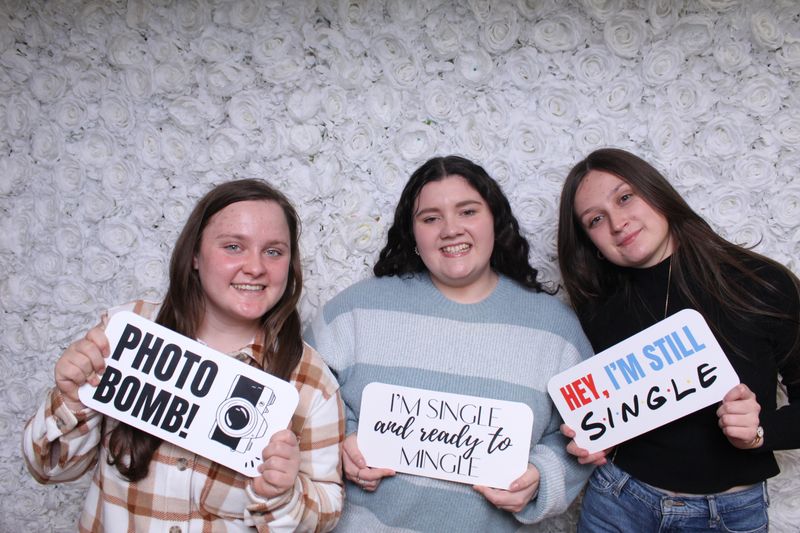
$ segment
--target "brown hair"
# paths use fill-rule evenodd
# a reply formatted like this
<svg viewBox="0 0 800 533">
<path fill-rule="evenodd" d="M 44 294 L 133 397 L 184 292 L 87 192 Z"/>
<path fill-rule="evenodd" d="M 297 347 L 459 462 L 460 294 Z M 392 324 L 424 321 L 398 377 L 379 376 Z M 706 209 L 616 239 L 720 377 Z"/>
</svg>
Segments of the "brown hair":
<svg viewBox="0 0 800 533">
<path fill-rule="evenodd" d="M 263 370 L 283 379 L 288 379 L 299 361 L 303 350 L 300 318 L 297 308 L 302 289 L 302 273 L 298 242 L 301 224 L 295 209 L 285 196 L 262 180 L 242 179 L 221 184 L 210 191 L 199 201 L 191 213 L 178 238 L 172 253 L 169 270 L 169 287 L 155 322 L 193 339 L 202 322 L 204 313 L 204 296 L 198 273 L 193 267 L 193 259 L 199 251 L 203 231 L 212 217 L 227 206 L 242 201 L 269 201 L 277 203 L 284 213 L 290 233 L 290 250 L 291 258 L 286 289 L 280 299 L 261 319 L 264 356 Z M 121 474 L 131 481 L 137 481 L 146 477 L 153 454 L 161 443 L 160 439 L 125 424 L 120 424 L 111 432 L 109 443 L 110 454 L 109 464 L 116 465 Z"/>
</svg>

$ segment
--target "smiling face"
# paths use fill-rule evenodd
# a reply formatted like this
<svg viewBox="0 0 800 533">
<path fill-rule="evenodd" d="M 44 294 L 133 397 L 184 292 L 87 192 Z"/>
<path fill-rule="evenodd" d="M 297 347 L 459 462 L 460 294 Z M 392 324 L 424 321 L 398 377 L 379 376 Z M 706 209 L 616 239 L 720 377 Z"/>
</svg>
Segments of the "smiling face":
<svg viewBox="0 0 800 533">
<path fill-rule="evenodd" d="M 227 206 L 213 215 L 203 230 L 198 253 L 194 256 L 193 265 L 198 274 L 204 295 L 205 302 L 204 325 L 212 323 L 238 329 L 257 329 L 261 317 L 275 305 L 286 290 L 291 257 L 290 232 L 283 210 L 275 201 L 256 200 L 236 202 Z"/>
<path fill-rule="evenodd" d="M 427 183 L 420 191 L 415 204 L 413 222 L 413 231 L 419 255 L 430 273 L 433 283 L 447 298 L 464 303 L 479 301 L 490 294 L 497 282 L 497 276 L 489 266 L 494 244 L 494 220 L 489 206 L 477 191 L 462 176 L 450 175 L 440 180 Z"/>
<path fill-rule="evenodd" d="M 575 214 L 587 235 L 607 260 L 618 266 L 643 268 L 654 266 L 672 254 L 674 247 L 670 234 L 668 221 L 663 215 L 651 207 L 629 184 L 613 174 L 598 170 L 592 170 L 587 173 L 578 186 L 575 197 Z"/>
</svg>

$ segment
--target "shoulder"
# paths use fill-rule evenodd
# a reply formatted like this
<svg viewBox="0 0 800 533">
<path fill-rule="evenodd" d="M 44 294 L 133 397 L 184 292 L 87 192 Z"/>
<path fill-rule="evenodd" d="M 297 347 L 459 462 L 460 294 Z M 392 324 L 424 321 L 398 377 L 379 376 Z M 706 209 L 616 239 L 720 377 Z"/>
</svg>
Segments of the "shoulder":
<svg viewBox="0 0 800 533">
<path fill-rule="evenodd" d="M 388 276 L 386 277 L 370 277 L 353 284 L 336 295 L 323 306 L 323 314 L 326 322 L 331 322 L 335 317 L 352 311 L 356 309 L 369 309 L 388 310 L 409 301 L 413 301 L 424 283 L 420 276 L 406 277 Z"/>
<path fill-rule="evenodd" d="M 300 360 L 291 375 L 290 380 L 296 387 L 302 398 L 305 395 L 315 396 L 320 395 L 326 400 L 335 394 L 339 387 L 339 385 L 332 373 L 315 349 L 305 342 L 303 344 L 303 352 Z"/>
<path fill-rule="evenodd" d="M 571 335 L 573 331 L 580 331 L 580 325 L 574 310 L 556 296 L 541 292 L 536 292 L 528 289 L 507 278 L 501 278 L 501 282 L 498 288 L 497 301 L 498 307 L 497 311 L 504 319 L 521 325 L 526 324 L 543 329 L 549 329 L 554 332 L 561 332 Z"/>
</svg>

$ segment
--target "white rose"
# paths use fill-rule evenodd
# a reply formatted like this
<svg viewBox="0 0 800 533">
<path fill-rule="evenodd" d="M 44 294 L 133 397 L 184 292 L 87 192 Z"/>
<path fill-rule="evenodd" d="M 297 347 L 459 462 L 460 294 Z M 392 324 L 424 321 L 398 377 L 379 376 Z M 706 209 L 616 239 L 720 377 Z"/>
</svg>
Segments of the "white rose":
<svg viewBox="0 0 800 533">
<path fill-rule="evenodd" d="M 780 113 L 771 119 L 771 125 L 766 126 L 771 132 L 779 143 L 783 146 L 795 150 L 800 144 L 800 113 L 788 111 Z"/>
<path fill-rule="evenodd" d="M 790 230 L 797 228 L 800 220 L 800 188 L 796 181 L 786 186 L 780 188 L 772 197 L 769 201 L 770 212 L 772 215 L 772 220 L 780 226 Z"/>
<path fill-rule="evenodd" d="M 435 120 L 446 122 L 451 121 L 462 112 L 451 84 L 445 82 L 440 80 L 434 80 L 426 84 L 422 89 L 422 96 L 424 107 L 430 117 Z"/>
<path fill-rule="evenodd" d="M 484 121 L 484 128 L 490 132 L 496 134 L 502 138 L 502 140 L 506 140 L 510 133 L 511 125 L 508 119 L 512 112 L 511 105 L 500 93 L 496 92 L 480 93 L 476 99 L 477 106 L 483 114 Z"/>
<path fill-rule="evenodd" d="M 642 77 L 645 82 L 652 86 L 659 86 L 675 80 L 684 67 L 685 56 L 679 48 L 660 44 L 652 46 L 645 56 L 642 62 Z"/>
<path fill-rule="evenodd" d="M 72 258 L 78 255 L 83 246 L 84 241 L 81 229 L 79 225 L 69 222 L 62 222 L 54 231 L 54 239 L 55 245 L 59 252 L 66 258 Z"/>
<path fill-rule="evenodd" d="M 430 7 L 426 3 L 419 0 L 397 0 L 387 3 L 385 7 L 388 15 L 388 20 L 404 23 L 419 23 L 424 20 Z"/>
<path fill-rule="evenodd" d="M 102 170 L 102 175 L 101 179 L 104 190 L 113 198 L 119 200 L 124 200 L 128 198 L 131 191 L 140 179 L 140 173 L 137 168 L 136 163 L 129 158 L 122 159 L 116 158 Z"/>
<path fill-rule="evenodd" d="M 165 164 L 175 169 L 184 169 L 199 155 L 193 150 L 192 139 L 189 135 L 178 129 L 173 127 L 163 126 L 160 137 L 160 146 L 162 159 L 161 166 Z"/>
<path fill-rule="evenodd" d="M 519 151 L 523 160 L 535 160 L 540 161 L 544 159 L 548 149 L 548 144 L 545 130 L 542 126 L 541 122 L 533 120 L 532 118 L 523 117 L 518 120 L 511 130 L 514 132 L 511 142 L 512 148 Z"/>
<path fill-rule="evenodd" d="M 86 179 L 86 171 L 82 164 L 76 159 L 72 157 L 65 157 L 54 167 L 53 178 L 54 185 L 60 195 L 71 197 L 77 195 L 83 190 Z M 4 174 L 0 169 L 0 177 Z"/>
<path fill-rule="evenodd" d="M 36 259 L 33 263 L 33 275 L 44 284 L 58 283 L 63 274 L 64 257 L 55 249 L 46 246 L 44 247 L 37 247 L 34 252 Z"/>
<path fill-rule="evenodd" d="M 287 111 L 290 117 L 300 124 L 310 121 L 319 111 L 320 107 L 320 97 L 318 88 L 313 88 L 308 90 L 299 89 L 292 92 L 289 96 L 287 103 Z"/>
<path fill-rule="evenodd" d="M 102 72 L 96 71 L 89 71 L 83 73 L 74 85 L 72 89 L 75 96 L 83 100 L 92 101 L 96 100 L 99 96 L 107 93 L 109 84 L 107 79 Z"/>
<path fill-rule="evenodd" d="M 175 30 L 187 37 L 197 36 L 206 28 L 208 27 L 211 21 L 211 8 L 205 0 L 182 0 L 173 6 L 168 12 L 172 17 L 171 21 Z"/>
<path fill-rule="evenodd" d="M 212 30 L 208 29 L 201 37 L 191 42 L 191 49 L 208 63 L 223 63 L 238 60 L 242 54 L 242 51 L 238 49 L 238 43 L 228 41 L 221 36 L 213 35 Z"/>
<path fill-rule="evenodd" d="M 714 22 L 708 15 L 688 15 L 680 18 L 677 23 L 670 32 L 670 39 L 679 46 L 685 54 L 690 56 L 704 53 L 713 45 L 713 38 Z"/>
<path fill-rule="evenodd" d="M 8 69 L 8 73 L 14 81 L 21 84 L 27 80 L 35 70 L 34 64 L 21 52 L 13 48 L 5 51 L 0 55 L 0 64 Z"/>
<path fill-rule="evenodd" d="M 285 142 L 280 130 L 276 126 L 272 121 L 262 125 L 261 134 L 261 139 L 256 148 L 258 154 L 268 160 L 273 160 L 278 158 L 283 154 Z"/>
<path fill-rule="evenodd" d="M 642 93 L 642 87 L 640 81 L 627 77 L 618 77 L 603 86 L 600 92 L 595 99 L 595 103 L 600 109 L 600 113 L 612 117 L 622 117 L 628 114 L 635 105 L 641 101 Z"/>
<path fill-rule="evenodd" d="M 400 35 L 392 27 L 371 39 L 370 48 L 370 54 L 374 56 L 380 63 L 385 64 L 408 58 L 412 53 L 404 43 Z"/>
<path fill-rule="evenodd" d="M 515 3 L 517 9 L 523 17 L 529 20 L 538 20 L 558 11 L 563 8 L 563 4 L 562 0 L 516 0 Z"/>
<path fill-rule="evenodd" d="M 657 112 L 658 118 L 650 123 L 648 134 L 648 140 L 655 154 L 662 159 L 669 159 L 677 156 L 685 151 L 685 144 L 692 133 L 685 126 L 685 122 L 669 113 L 669 112 Z"/>
<path fill-rule="evenodd" d="M 616 144 L 613 132 L 614 128 L 606 122 L 599 119 L 582 122 L 573 134 L 573 140 L 575 148 L 575 152 L 579 154 L 587 154 L 596 149 Z"/>
<path fill-rule="evenodd" d="M 583 108 L 578 98 L 573 89 L 565 84 L 557 83 L 543 88 L 536 97 L 538 104 L 536 111 L 539 118 L 547 123 L 564 126 L 572 125 L 576 119 L 578 110 Z"/>
<path fill-rule="evenodd" d="M 733 117 L 727 116 L 715 118 L 708 122 L 700 133 L 697 142 L 698 147 L 703 154 L 709 157 L 720 158 L 725 159 L 737 156 L 745 152 L 746 143 L 739 123 Z"/>
<path fill-rule="evenodd" d="M 59 99 L 65 94 L 67 83 L 65 77 L 60 73 L 46 68 L 35 71 L 32 75 L 30 83 L 31 92 L 40 102 L 49 103 Z"/>
<path fill-rule="evenodd" d="M 302 155 L 310 155 L 318 152 L 323 143 L 322 134 L 318 126 L 310 124 L 297 124 L 290 127 L 288 135 L 289 148 L 295 153 Z"/>
<path fill-rule="evenodd" d="M 318 154 L 314 159 L 310 169 L 312 177 L 314 175 L 319 182 L 319 191 L 326 195 L 334 195 L 350 186 L 350 172 L 343 172 L 341 164 L 336 153 L 327 153 L 323 151 Z M 352 195 L 340 195 L 342 196 L 355 198 L 358 196 L 354 194 Z"/>
<path fill-rule="evenodd" d="M 98 222 L 103 219 L 109 217 L 114 208 L 114 202 L 101 191 L 92 190 L 85 193 L 80 202 L 76 215 L 80 216 L 80 220 L 91 222 Z"/>
<path fill-rule="evenodd" d="M 617 77 L 620 67 L 620 62 L 617 57 L 609 53 L 607 48 L 600 46 L 589 46 L 578 51 L 573 57 L 572 61 L 574 66 L 573 71 L 577 79 L 590 86 L 600 86 L 606 82 Z"/>
<path fill-rule="evenodd" d="M 643 18 L 640 13 L 629 11 L 622 11 L 606 22 L 603 33 L 605 42 L 609 49 L 614 53 L 625 58 L 632 58 L 637 57 L 641 48 L 647 37 L 647 28 Z"/>
<path fill-rule="evenodd" d="M 699 0 L 699 3 L 703 6 L 709 9 L 720 12 L 726 12 L 738 8 L 741 4 L 742 0 Z"/>
<path fill-rule="evenodd" d="M 741 221 L 750 218 L 754 196 L 753 191 L 734 185 L 715 189 L 713 199 L 709 204 L 705 213 L 710 223 L 718 228 L 722 228 L 734 225 Z"/>
<path fill-rule="evenodd" d="M 512 50 L 504 56 L 506 58 L 504 70 L 510 78 L 512 83 L 522 90 L 531 90 L 535 87 L 539 80 L 541 71 L 539 64 L 538 55 L 534 47 L 525 47 Z"/>
<path fill-rule="evenodd" d="M 615 14 L 619 12 L 622 8 L 622 4 L 620 0 L 580 0 L 580 3 L 588 15 L 592 18 L 600 22 L 605 22 Z"/>
<path fill-rule="evenodd" d="M 97 128 L 85 134 L 81 143 L 73 146 L 80 151 L 75 156 L 87 164 L 87 166 L 94 168 L 102 168 L 107 162 L 113 153 L 115 146 L 109 134 L 102 128 Z"/>
<path fill-rule="evenodd" d="M 200 71 L 201 81 L 201 86 L 207 89 L 211 95 L 229 97 L 252 85 L 255 78 L 255 74 L 249 66 L 239 63 L 214 63 L 208 65 Z"/>
<path fill-rule="evenodd" d="M 260 0 L 240 0 L 229 5 L 227 13 L 228 17 L 228 23 L 235 28 L 241 30 L 252 30 L 264 23 L 264 16 L 265 16 L 263 4 Z"/>
<path fill-rule="evenodd" d="M 138 283 L 142 287 L 154 288 L 161 290 L 166 290 L 168 275 L 168 258 L 162 256 L 150 254 L 137 255 L 133 271 Z"/>
<path fill-rule="evenodd" d="M 84 126 L 87 119 L 87 112 L 85 106 L 77 98 L 71 97 L 67 97 L 56 103 L 55 108 L 53 112 L 55 121 L 61 128 L 67 132 L 77 131 L 80 127 Z"/>
<path fill-rule="evenodd" d="M 129 31 L 117 35 L 113 35 L 108 44 L 108 58 L 110 63 L 117 67 L 127 67 L 141 65 L 145 60 L 147 56 L 147 51 L 146 44 L 139 33 Z"/>
<path fill-rule="evenodd" d="M 148 190 L 149 195 L 137 195 L 129 200 L 127 206 L 133 220 L 142 228 L 159 228 L 163 217 L 160 194 Z M 150 184 L 151 180 L 143 179 L 144 183 Z"/>
<path fill-rule="evenodd" d="M 31 140 L 31 154 L 38 163 L 45 164 L 54 164 L 63 156 L 64 148 L 64 136 L 62 131 L 58 127 L 48 125 L 36 128 L 33 133 Z"/>
<path fill-rule="evenodd" d="M 149 99 L 152 95 L 154 90 L 151 69 L 147 66 L 135 66 L 126 68 L 123 73 L 123 84 L 128 93 L 135 101 L 142 102 Z"/>
<path fill-rule="evenodd" d="M 474 22 L 470 21 L 460 21 L 464 24 L 456 24 L 445 18 L 440 16 L 436 22 L 432 22 L 436 17 L 429 16 L 426 20 L 426 38 L 430 45 L 431 51 L 441 59 L 450 59 L 455 58 L 461 49 L 463 37 L 464 33 L 469 33 Z"/>
<path fill-rule="evenodd" d="M 784 34 L 775 15 L 769 11 L 761 10 L 752 15 L 750 21 L 750 26 L 754 39 L 760 45 L 770 50 L 776 50 L 782 46 L 784 39 Z"/>
<path fill-rule="evenodd" d="M 100 106 L 100 115 L 109 131 L 115 132 L 119 135 L 126 135 L 131 132 L 135 125 L 135 121 L 132 110 L 130 107 L 130 101 L 112 94 L 104 96 Z"/>
<path fill-rule="evenodd" d="M 344 155 L 349 159 L 353 161 L 366 161 L 369 157 L 373 155 L 373 141 L 376 137 L 375 133 L 369 123 L 365 122 L 356 122 L 348 121 L 338 128 L 337 135 L 341 140 L 340 146 Z"/>
<path fill-rule="evenodd" d="M 478 21 L 483 22 L 487 20 L 493 11 L 493 6 L 491 0 L 467 0 L 467 3 L 471 10 L 474 16 Z"/>
<path fill-rule="evenodd" d="M 396 123 L 401 112 L 401 103 L 402 97 L 399 91 L 383 84 L 375 84 L 367 91 L 365 104 L 367 113 L 371 120 L 384 125 L 392 125 Z"/>
<path fill-rule="evenodd" d="M 396 148 L 400 157 L 409 162 L 420 162 L 429 158 L 436 152 L 437 140 L 435 132 L 429 126 L 419 123 L 407 123 L 398 132 L 394 140 Z"/>
<path fill-rule="evenodd" d="M 730 161 L 724 174 L 733 177 L 735 182 L 739 183 L 744 187 L 754 190 L 767 190 L 778 186 L 777 175 L 773 160 L 758 154 L 747 154 Z"/>
<path fill-rule="evenodd" d="M 393 87 L 400 89 L 414 89 L 418 84 L 421 77 L 421 69 L 415 57 L 409 57 L 392 61 L 384 65 L 384 70 Z"/>
<path fill-rule="evenodd" d="M 187 219 L 192 209 L 194 204 L 193 200 L 184 196 L 180 197 L 173 196 L 167 198 L 162 201 L 162 212 L 166 224 L 167 230 L 173 230 L 180 231 Z"/>
<path fill-rule="evenodd" d="M 746 82 L 741 86 L 735 97 L 735 101 L 755 114 L 762 117 L 769 117 L 775 114 L 781 108 L 783 100 L 790 92 L 782 80 L 769 75 L 763 75 L 756 78 L 752 78 Z"/>
<path fill-rule="evenodd" d="M 82 277 L 93 283 L 98 283 L 110 280 L 120 268 L 120 261 L 114 254 L 100 247 L 91 244 L 84 247 L 82 251 L 81 272 Z"/>
<path fill-rule="evenodd" d="M 683 77 L 667 85 L 667 98 L 669 103 L 679 115 L 686 117 L 699 117 L 706 114 L 710 110 L 714 100 L 708 89 L 707 85 L 699 83 L 693 79 L 687 77 Z"/>
<path fill-rule="evenodd" d="M 40 107 L 38 103 L 24 94 L 20 93 L 11 96 L 6 103 L 5 108 L 5 122 L 7 129 L 7 134 L 13 137 L 26 137 L 31 134 L 34 125 L 37 121 Z"/>
<path fill-rule="evenodd" d="M 647 14 L 647 18 L 656 36 L 659 36 L 670 30 L 678 21 L 680 5 L 673 0 L 651 0 L 645 3 Z"/>
<path fill-rule="evenodd" d="M 776 51 L 776 57 L 779 63 L 782 67 L 783 74 L 794 81 L 800 80 L 800 38 L 792 37 L 787 36 L 782 47 Z"/>
<path fill-rule="evenodd" d="M 271 32 L 258 31 L 252 38 L 252 55 L 258 70 L 268 82 L 283 83 L 296 79 L 304 72 L 305 66 L 303 49 L 301 43 L 303 38 L 295 32 L 281 28 Z"/>
<path fill-rule="evenodd" d="M 58 225 L 61 219 L 60 210 L 70 204 L 63 204 L 56 195 L 54 189 L 48 185 L 40 184 L 35 188 L 34 209 L 34 213 L 38 222 L 37 226 L 54 227 Z"/>
<path fill-rule="evenodd" d="M 379 216 L 360 216 L 349 219 L 346 225 L 343 229 L 342 234 L 349 237 L 351 245 L 351 252 L 355 255 L 368 256 L 380 248 L 383 242 L 385 230 Z"/>
<path fill-rule="evenodd" d="M 504 189 L 515 179 L 520 179 L 521 177 L 517 175 L 513 162 L 504 156 L 492 155 L 483 166 L 489 175 Z"/>
<path fill-rule="evenodd" d="M 81 6 L 79 11 L 75 13 L 74 18 L 78 28 L 89 37 L 98 38 L 103 38 L 108 37 L 108 29 L 112 22 L 112 15 L 110 7 L 107 3 L 98 1 L 90 1 Z"/>
<path fill-rule="evenodd" d="M 102 284 L 101 289 L 101 293 L 98 298 L 98 301 L 115 302 L 129 302 L 139 298 L 155 300 L 159 300 L 159 295 L 150 293 L 140 287 L 136 278 L 132 273 L 126 270 L 122 270 L 116 274 L 112 280 Z"/>
<path fill-rule="evenodd" d="M 585 29 L 574 15 L 570 13 L 557 13 L 536 23 L 533 29 L 532 36 L 533 41 L 538 48 L 549 53 L 568 51 L 576 49 L 585 38 L 583 37 Z"/>
<path fill-rule="evenodd" d="M 249 151 L 247 142 L 241 132 L 232 128 L 223 128 L 214 132 L 209 139 L 209 154 L 212 162 L 217 165 L 226 166 L 243 160 Z"/>
<path fill-rule="evenodd" d="M 16 195 L 28 185 L 33 173 L 32 162 L 28 156 L 17 153 L 6 156 L 0 157 L 0 197 Z"/>
<path fill-rule="evenodd" d="M 181 95 L 190 92 L 190 87 L 194 82 L 194 78 L 185 64 L 175 61 L 159 63 L 154 69 L 153 74 L 153 82 L 155 87 L 158 92 L 170 95 Z"/>
<path fill-rule="evenodd" d="M 493 74 L 494 66 L 491 56 L 485 50 L 479 49 L 474 51 L 460 54 L 456 59 L 456 71 L 468 82 L 478 85 L 487 83 Z"/>
<path fill-rule="evenodd" d="M 124 220 L 101 220 L 98 229 L 98 239 L 101 244 L 111 252 L 118 256 L 124 256 L 133 251 L 138 242 L 140 233 L 137 227 Z"/>
<path fill-rule="evenodd" d="M 263 102 L 260 95 L 254 91 L 246 91 L 232 96 L 227 105 L 227 113 L 230 119 L 231 123 L 235 128 L 249 132 L 256 130 L 260 127 L 262 120 L 262 110 Z"/>
<path fill-rule="evenodd" d="M 763 226 L 768 222 L 761 220 L 744 220 L 735 225 L 723 228 L 725 238 L 731 242 L 749 248 L 755 246 L 757 247 L 756 251 L 763 249 L 768 239 Z"/>
<path fill-rule="evenodd" d="M 713 49 L 713 56 L 722 71 L 728 74 L 735 74 L 751 64 L 751 49 L 749 41 L 738 40 L 732 36 L 718 36 Z"/>
<path fill-rule="evenodd" d="M 153 125 L 147 125 L 139 128 L 135 136 L 136 148 L 139 159 L 151 168 L 158 169 L 162 167 L 161 148 L 161 134 Z"/>
<path fill-rule="evenodd" d="M 503 5 L 499 5 L 493 9 L 488 19 L 482 24 L 479 35 L 479 43 L 492 54 L 500 54 L 505 52 L 512 48 L 516 43 L 520 33 L 520 28 L 517 13 L 511 6 Z"/>
<path fill-rule="evenodd" d="M 487 158 L 494 148 L 489 141 L 487 132 L 484 126 L 485 122 L 485 116 L 481 113 L 476 114 L 470 113 L 462 117 L 458 122 L 456 129 L 456 134 L 458 142 L 457 146 L 471 159 L 481 161 Z"/>
<path fill-rule="evenodd" d="M 379 156 L 377 165 L 374 169 L 371 176 L 371 180 L 382 194 L 383 199 L 387 197 L 392 199 L 399 198 L 401 192 L 409 176 L 394 162 L 386 160 Z"/>
<path fill-rule="evenodd" d="M 326 87 L 321 98 L 321 106 L 328 120 L 334 123 L 339 123 L 345 120 L 348 113 L 349 108 L 347 92 L 341 88 L 333 86 L 334 87 Z"/>
<path fill-rule="evenodd" d="M 17 312 L 27 312 L 33 309 L 41 300 L 42 292 L 45 291 L 49 292 L 50 287 L 43 287 L 41 282 L 28 274 L 18 274 L 14 273 L 6 276 L 4 281 L 0 279 L 0 298 L 8 311 Z"/>
</svg>

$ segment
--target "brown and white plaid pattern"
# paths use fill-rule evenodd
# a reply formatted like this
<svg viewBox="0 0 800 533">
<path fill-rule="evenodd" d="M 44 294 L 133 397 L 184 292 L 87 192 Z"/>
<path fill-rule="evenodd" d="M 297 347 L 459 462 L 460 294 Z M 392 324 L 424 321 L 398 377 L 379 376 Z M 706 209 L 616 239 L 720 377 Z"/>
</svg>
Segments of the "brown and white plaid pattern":
<svg viewBox="0 0 800 533">
<path fill-rule="evenodd" d="M 79 522 L 79 531 L 131 532 L 135 531 L 181 533 L 191 532 L 268 531 L 329 531 L 336 525 L 343 505 L 343 491 L 340 455 L 344 432 L 343 408 L 336 381 L 317 353 L 306 344 L 302 358 L 289 380 L 297 387 L 301 399 L 289 426 L 300 439 L 301 465 L 294 489 L 274 498 L 264 499 L 253 492 L 249 478 L 174 445 L 163 443 L 154 455 L 148 476 L 135 484 L 123 479 L 115 467 L 108 465 L 107 439 L 116 422 L 88 409 L 75 413 L 65 406 L 55 387 L 49 392 L 44 402 L 26 425 L 23 440 L 23 451 L 29 471 L 40 483 L 58 483 L 76 479 L 94 467 L 94 475 Z M 262 350 L 259 344 L 252 344 L 231 355 L 245 358 L 251 365 L 260 366 Z M 158 305 L 139 301 L 113 310 L 129 309 L 149 318 L 155 317 Z M 100 435 L 105 424 L 105 437 Z"/>
</svg>

